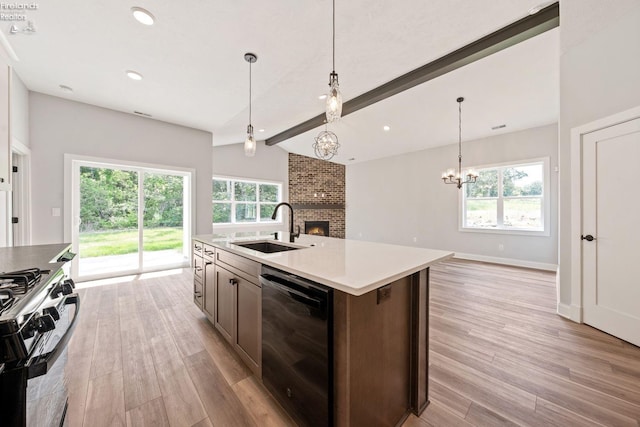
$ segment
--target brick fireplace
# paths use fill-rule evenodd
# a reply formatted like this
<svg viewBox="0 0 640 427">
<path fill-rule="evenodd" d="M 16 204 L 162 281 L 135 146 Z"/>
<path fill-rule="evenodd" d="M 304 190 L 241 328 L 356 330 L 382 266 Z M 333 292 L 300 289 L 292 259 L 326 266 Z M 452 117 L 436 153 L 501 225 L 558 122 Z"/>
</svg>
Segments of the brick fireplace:
<svg viewBox="0 0 640 427">
<path fill-rule="evenodd" d="M 316 222 L 328 222 L 328 237 L 345 238 L 345 166 L 310 157 L 289 153 L 289 201 L 295 209 L 295 226 L 300 226 L 300 230 L 306 230 L 305 223 L 309 221 Z"/>
</svg>

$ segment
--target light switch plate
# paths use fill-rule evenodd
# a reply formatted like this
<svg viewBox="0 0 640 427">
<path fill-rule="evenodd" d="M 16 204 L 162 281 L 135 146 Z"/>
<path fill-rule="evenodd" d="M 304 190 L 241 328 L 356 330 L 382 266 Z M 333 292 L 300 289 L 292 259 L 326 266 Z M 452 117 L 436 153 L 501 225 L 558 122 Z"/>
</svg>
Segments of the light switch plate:
<svg viewBox="0 0 640 427">
<path fill-rule="evenodd" d="M 61 215 L 61 209 L 59 208 L 52 208 L 52 216 L 55 217 L 60 217 Z"/>
</svg>

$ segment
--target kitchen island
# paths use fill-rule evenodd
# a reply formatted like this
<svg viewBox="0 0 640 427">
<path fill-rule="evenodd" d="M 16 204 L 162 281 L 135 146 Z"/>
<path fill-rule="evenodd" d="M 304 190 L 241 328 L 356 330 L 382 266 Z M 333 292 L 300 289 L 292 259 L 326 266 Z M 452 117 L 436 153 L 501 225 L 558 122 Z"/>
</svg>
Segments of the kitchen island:
<svg viewBox="0 0 640 427">
<path fill-rule="evenodd" d="M 267 266 L 332 289 L 330 335 L 331 367 L 329 424 L 340 426 L 400 425 L 411 412 L 419 415 L 428 404 L 428 320 L 429 266 L 453 256 L 451 252 L 436 250 L 316 236 L 302 235 L 291 244 L 288 233 L 269 234 L 265 233 L 238 233 L 194 236 L 194 300 L 207 315 L 214 325 L 234 346 L 259 378 L 262 373 L 262 306 L 260 302 L 261 282 L 257 276 L 262 266 Z M 272 254 L 240 246 L 245 241 L 270 242 L 297 248 Z M 227 287 L 215 282 L 236 284 L 234 297 L 224 297 Z M 233 313 L 228 314 L 228 306 L 235 306 Z M 225 323 L 225 317 L 234 320 Z"/>
</svg>

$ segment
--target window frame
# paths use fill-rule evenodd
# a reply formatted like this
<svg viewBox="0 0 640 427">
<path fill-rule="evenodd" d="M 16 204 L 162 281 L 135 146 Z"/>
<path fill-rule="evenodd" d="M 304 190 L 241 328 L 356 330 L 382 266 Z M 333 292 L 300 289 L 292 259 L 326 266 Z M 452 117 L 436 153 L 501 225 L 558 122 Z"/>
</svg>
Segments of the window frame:
<svg viewBox="0 0 640 427">
<path fill-rule="evenodd" d="M 459 212 L 458 219 L 459 231 L 463 232 L 539 236 L 550 236 L 550 206 L 551 202 L 550 191 L 550 173 L 549 169 L 550 157 L 541 157 L 521 160 L 475 166 L 466 168 L 467 169 L 472 169 L 478 172 L 488 169 L 498 169 L 498 196 L 486 199 L 497 200 L 497 223 L 496 227 L 486 228 L 467 226 L 465 225 L 466 213 L 466 192 L 464 188 L 459 191 Z M 540 163 L 543 167 L 543 187 L 541 196 L 503 196 L 502 169 L 535 165 Z M 533 198 L 542 200 L 541 218 L 542 225 L 542 229 L 510 228 L 505 228 L 502 224 L 504 217 L 504 200 L 515 199 L 522 199 L 525 198 Z"/>
<path fill-rule="evenodd" d="M 214 228 L 260 227 L 283 224 L 282 215 L 279 211 L 276 220 L 261 220 L 260 215 L 260 205 L 272 205 L 274 206 L 283 201 L 284 194 L 283 191 L 283 183 L 279 181 L 270 181 L 251 178 L 214 175 L 211 182 L 213 191 L 213 180 L 224 181 L 229 181 L 231 184 L 231 200 L 227 201 L 219 201 L 213 200 L 213 194 L 211 195 L 212 199 L 212 208 L 211 213 L 213 216 L 213 208 L 216 203 L 231 203 L 231 222 L 217 223 L 211 221 Z M 238 182 L 252 184 L 256 184 L 256 198 L 255 202 L 242 200 L 237 202 L 235 199 L 235 183 Z M 249 203 L 255 203 L 256 207 L 256 221 L 236 222 L 236 206 L 239 204 L 246 204 Z M 260 185 L 273 185 L 278 187 L 278 201 L 274 202 L 260 202 Z"/>
</svg>

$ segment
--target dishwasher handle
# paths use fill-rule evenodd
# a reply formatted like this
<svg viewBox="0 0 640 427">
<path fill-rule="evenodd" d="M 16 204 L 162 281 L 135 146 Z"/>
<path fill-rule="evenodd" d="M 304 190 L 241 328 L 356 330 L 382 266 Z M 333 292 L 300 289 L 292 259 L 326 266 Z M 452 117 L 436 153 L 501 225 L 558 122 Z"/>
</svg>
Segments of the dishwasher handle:
<svg viewBox="0 0 640 427">
<path fill-rule="evenodd" d="M 302 292 L 292 288 L 283 283 L 280 283 L 274 276 L 266 275 L 260 275 L 260 281 L 263 286 L 270 287 L 279 292 L 287 295 L 293 298 L 297 301 L 314 308 L 321 310 L 323 309 L 325 305 L 323 300 L 314 298 Z"/>
</svg>

